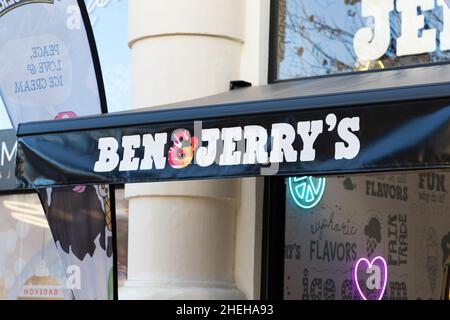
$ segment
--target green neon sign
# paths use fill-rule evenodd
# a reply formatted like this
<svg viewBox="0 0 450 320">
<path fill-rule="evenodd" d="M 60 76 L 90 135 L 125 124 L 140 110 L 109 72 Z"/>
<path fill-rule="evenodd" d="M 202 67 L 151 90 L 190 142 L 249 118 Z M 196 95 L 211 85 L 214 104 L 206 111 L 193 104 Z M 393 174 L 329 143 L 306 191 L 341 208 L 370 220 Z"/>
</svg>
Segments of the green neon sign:
<svg viewBox="0 0 450 320">
<path fill-rule="evenodd" d="M 288 178 L 288 190 L 291 197 L 298 206 L 304 209 L 310 209 L 316 206 L 320 201 L 323 195 L 325 189 L 326 179 L 322 177 L 318 178 L 310 176 L 304 176 L 300 177 L 292 177 Z"/>
</svg>

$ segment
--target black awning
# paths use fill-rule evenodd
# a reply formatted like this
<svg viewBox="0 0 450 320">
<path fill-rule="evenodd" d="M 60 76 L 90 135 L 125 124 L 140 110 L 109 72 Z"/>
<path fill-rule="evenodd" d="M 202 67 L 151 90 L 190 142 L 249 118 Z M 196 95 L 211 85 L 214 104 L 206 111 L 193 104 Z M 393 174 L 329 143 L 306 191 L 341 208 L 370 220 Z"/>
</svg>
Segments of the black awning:
<svg viewBox="0 0 450 320">
<path fill-rule="evenodd" d="M 53 121 L 27 123 L 19 125 L 18 138 L 17 176 L 23 187 L 43 187 L 47 186 L 102 183 L 118 183 L 274 175 L 326 174 L 399 170 L 448 167 L 450 161 L 450 146 L 447 142 L 450 137 L 450 65 L 435 66 L 314 78 L 241 89 L 209 97 L 131 112 Z"/>
</svg>

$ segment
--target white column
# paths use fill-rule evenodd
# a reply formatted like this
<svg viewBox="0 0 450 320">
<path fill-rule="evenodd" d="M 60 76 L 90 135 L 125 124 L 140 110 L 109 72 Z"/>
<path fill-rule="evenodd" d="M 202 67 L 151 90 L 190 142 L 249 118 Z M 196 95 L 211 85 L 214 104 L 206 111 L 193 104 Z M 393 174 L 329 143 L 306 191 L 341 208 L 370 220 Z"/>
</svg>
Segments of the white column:
<svg viewBox="0 0 450 320">
<path fill-rule="evenodd" d="M 201 181 L 126 185 L 125 195 L 129 200 L 128 280 L 118 294 L 121 299 L 228 299 L 245 298 L 244 294 L 236 288 L 234 276 L 235 234 L 236 211 L 239 204 L 240 180 L 213 180 Z M 205 96 L 228 90 L 229 81 L 239 78 L 243 32 L 244 1 L 240 0 L 134 0 L 129 2 L 129 38 L 132 51 L 133 84 L 133 104 L 136 108 L 153 106 Z"/>
</svg>

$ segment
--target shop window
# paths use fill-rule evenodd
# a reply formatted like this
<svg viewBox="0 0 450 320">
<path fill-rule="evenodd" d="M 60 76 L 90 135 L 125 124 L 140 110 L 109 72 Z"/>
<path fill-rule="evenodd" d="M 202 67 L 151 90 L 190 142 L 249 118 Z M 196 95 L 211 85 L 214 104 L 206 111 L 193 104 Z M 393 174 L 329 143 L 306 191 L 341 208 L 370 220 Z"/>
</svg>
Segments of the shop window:
<svg viewBox="0 0 450 320">
<path fill-rule="evenodd" d="M 284 268 L 284 299 L 321 300 L 353 300 L 370 299 L 405 300 L 418 299 L 422 300 L 448 298 L 450 255 L 450 173 L 419 172 L 383 175 L 357 175 L 321 178 L 295 177 L 286 179 L 285 263 Z"/>
<path fill-rule="evenodd" d="M 36 194 L 17 194 L 0 196 L 0 300 L 24 300 L 59 300 L 72 299 L 72 295 L 66 284 L 66 274 L 57 251 L 42 207 Z"/>
<path fill-rule="evenodd" d="M 72 300 L 73 296 L 67 284 L 68 275 L 72 274 L 72 270 L 65 270 L 57 250 L 38 196 L 32 192 L 28 194 L 18 194 L 0 195 L 0 300 Z M 124 197 L 124 188 L 115 191 L 116 203 L 118 258 L 118 273 L 119 287 L 123 285 L 127 275 L 128 203 Z"/>
<path fill-rule="evenodd" d="M 363 72 L 369 70 L 428 64 L 448 61 L 450 57 L 450 13 L 449 2 L 444 0 L 431 1 L 405 0 L 318 0 L 314 1 L 298 0 L 273 0 L 272 18 L 271 81 L 353 72 Z"/>
</svg>

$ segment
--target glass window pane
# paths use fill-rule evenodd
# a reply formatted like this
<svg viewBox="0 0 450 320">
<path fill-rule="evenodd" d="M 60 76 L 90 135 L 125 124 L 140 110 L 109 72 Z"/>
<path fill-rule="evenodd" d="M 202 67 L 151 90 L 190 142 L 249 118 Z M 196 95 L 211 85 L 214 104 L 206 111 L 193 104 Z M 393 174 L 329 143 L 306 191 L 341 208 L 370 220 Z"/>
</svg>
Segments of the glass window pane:
<svg viewBox="0 0 450 320">
<path fill-rule="evenodd" d="M 446 267 L 450 262 L 450 173 L 436 172 L 415 172 L 380 175 L 357 175 L 325 178 L 293 177 L 286 179 L 285 287 L 283 296 L 287 299 L 324 300 L 354 300 L 383 298 L 391 300 L 404 299 L 439 299 L 447 286 Z"/>
<path fill-rule="evenodd" d="M 116 216 L 117 238 L 118 280 L 118 286 L 123 287 L 127 277 L 127 269 L 128 247 L 128 200 L 124 197 L 124 188 L 115 188 L 116 210 Z"/>
<path fill-rule="evenodd" d="M 388 0 L 379 1 L 367 0 L 318 0 L 314 1 L 298 0 L 280 0 L 278 3 L 276 51 L 275 63 L 277 71 L 276 80 L 319 76 L 340 73 L 406 66 L 448 61 L 450 57 L 450 33 L 444 30 L 450 28 L 450 23 L 445 23 L 446 19 L 450 20 L 450 9 L 444 1 L 432 1 L 433 5 L 429 8 L 417 6 L 418 0 Z M 423 24 L 419 23 L 422 18 Z"/>
<path fill-rule="evenodd" d="M 55 300 L 72 299 L 72 294 L 66 285 L 66 275 L 54 242 L 42 207 L 36 194 L 0 195 L 0 299 L 15 300 Z"/>
</svg>

